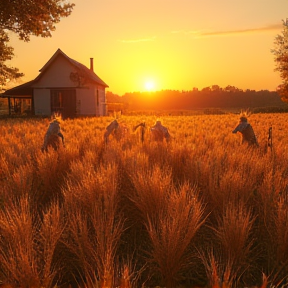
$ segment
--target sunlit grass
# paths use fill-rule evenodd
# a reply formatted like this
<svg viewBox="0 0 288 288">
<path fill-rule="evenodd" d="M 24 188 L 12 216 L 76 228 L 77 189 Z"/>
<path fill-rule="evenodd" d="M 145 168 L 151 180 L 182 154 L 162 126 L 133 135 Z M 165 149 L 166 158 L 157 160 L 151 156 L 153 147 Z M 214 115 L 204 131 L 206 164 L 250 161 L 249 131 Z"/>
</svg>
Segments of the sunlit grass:
<svg viewBox="0 0 288 288">
<path fill-rule="evenodd" d="M 129 133 L 120 139 L 110 138 L 108 144 L 104 143 L 104 130 L 114 117 L 88 118 L 61 121 L 61 125 L 67 147 L 42 153 L 41 148 L 49 121 L 45 119 L 21 119 L 1 120 L 0 179 L 0 252 L 3 260 L 0 264 L 0 282 L 17 286 L 51 287 L 62 284 L 80 285 L 84 287 L 155 287 L 160 285 L 168 287 L 192 287 L 196 284 L 209 287 L 265 287 L 284 285 L 288 271 L 288 238 L 287 234 L 288 220 L 287 196 L 288 188 L 288 128 L 285 114 L 255 114 L 249 119 L 258 138 L 260 148 L 252 149 L 240 145 L 240 135 L 231 133 L 238 121 L 238 115 L 224 115 L 164 116 L 160 119 L 172 136 L 172 141 L 160 143 L 152 142 L 149 135 L 149 129 L 159 117 L 155 115 L 123 116 L 118 120 L 129 128 Z M 133 127 L 144 120 L 148 126 L 143 143 L 137 131 L 133 132 Z M 267 147 L 268 129 L 273 126 L 273 150 Z"/>
</svg>

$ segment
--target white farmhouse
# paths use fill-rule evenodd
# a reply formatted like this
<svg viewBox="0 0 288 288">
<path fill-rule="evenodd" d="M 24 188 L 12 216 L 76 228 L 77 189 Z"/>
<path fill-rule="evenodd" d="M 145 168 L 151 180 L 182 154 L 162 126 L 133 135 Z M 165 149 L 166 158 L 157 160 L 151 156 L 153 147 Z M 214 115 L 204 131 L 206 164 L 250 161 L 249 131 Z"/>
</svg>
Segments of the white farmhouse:
<svg viewBox="0 0 288 288">
<path fill-rule="evenodd" d="M 69 118 L 73 118 L 79 116 L 103 116 L 107 115 L 106 99 L 105 88 L 109 87 L 106 83 L 99 78 L 94 72 L 93 67 L 93 58 L 90 58 L 90 69 L 78 62 L 70 58 L 59 49 L 58 49 L 46 64 L 40 69 L 40 73 L 34 80 L 5 91 L 1 97 L 8 98 L 9 110 L 9 114 L 20 114 L 24 112 L 36 115 L 50 116 L 54 113 L 60 113 L 64 119 Z"/>
</svg>

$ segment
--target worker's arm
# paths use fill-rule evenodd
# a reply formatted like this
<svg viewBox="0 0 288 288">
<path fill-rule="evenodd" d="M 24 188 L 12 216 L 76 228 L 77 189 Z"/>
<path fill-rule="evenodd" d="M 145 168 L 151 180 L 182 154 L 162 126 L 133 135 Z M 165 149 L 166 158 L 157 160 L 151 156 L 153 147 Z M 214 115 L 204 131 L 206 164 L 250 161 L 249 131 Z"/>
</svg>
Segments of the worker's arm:
<svg viewBox="0 0 288 288">
<path fill-rule="evenodd" d="M 65 147 L 65 142 L 63 134 L 60 132 L 59 131 L 57 135 L 62 139 L 62 143 Z"/>
</svg>

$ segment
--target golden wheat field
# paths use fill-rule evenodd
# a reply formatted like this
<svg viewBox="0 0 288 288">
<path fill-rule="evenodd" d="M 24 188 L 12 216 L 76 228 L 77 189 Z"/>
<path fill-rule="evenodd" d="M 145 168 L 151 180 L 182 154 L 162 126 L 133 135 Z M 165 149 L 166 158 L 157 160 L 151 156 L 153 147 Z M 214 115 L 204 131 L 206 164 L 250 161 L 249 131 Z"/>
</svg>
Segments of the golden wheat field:
<svg viewBox="0 0 288 288">
<path fill-rule="evenodd" d="M 240 144 L 240 135 L 231 133 L 239 121 L 239 115 L 225 115 L 163 116 L 161 120 L 171 133 L 172 141 L 160 143 L 151 141 L 147 131 L 143 144 L 137 132 L 132 131 L 132 127 L 145 120 L 149 128 L 155 123 L 157 116 L 122 116 L 118 122 L 126 124 L 130 131 L 119 142 L 111 136 L 106 146 L 103 137 L 107 125 L 112 121 L 113 117 L 87 118 L 61 121 L 61 127 L 65 140 L 65 146 L 56 151 L 40 152 L 50 119 L 0 119 L 0 133 L 1 143 L 0 158 L 0 282 L 7 287 L 48 288 L 53 287 L 146 288 L 154 287 L 181 288 L 204 287 L 210 288 L 255 287 L 288 287 L 288 133 L 287 114 L 253 114 L 249 119 L 259 140 L 259 147 L 251 148 Z M 273 147 L 267 147 L 268 128 L 273 127 Z"/>
</svg>

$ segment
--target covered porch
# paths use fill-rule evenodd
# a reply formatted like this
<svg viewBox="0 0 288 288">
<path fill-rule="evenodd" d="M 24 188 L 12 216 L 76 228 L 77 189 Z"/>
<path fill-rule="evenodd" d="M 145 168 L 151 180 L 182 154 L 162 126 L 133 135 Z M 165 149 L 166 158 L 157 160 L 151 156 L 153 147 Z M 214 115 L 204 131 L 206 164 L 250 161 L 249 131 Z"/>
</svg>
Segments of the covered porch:
<svg viewBox="0 0 288 288">
<path fill-rule="evenodd" d="M 3 98 L 7 98 L 8 102 L 8 114 L 12 116 L 13 115 L 21 115 L 25 114 L 30 115 L 34 115 L 33 89 L 32 87 L 33 81 L 24 84 L 8 90 L 4 92 L 1 96 Z"/>
<path fill-rule="evenodd" d="M 24 114 L 31 115 L 33 114 L 32 105 L 32 97 L 26 96 L 17 96 L 13 97 L 7 97 L 8 99 L 8 109 L 9 115 L 20 115 Z"/>
</svg>

